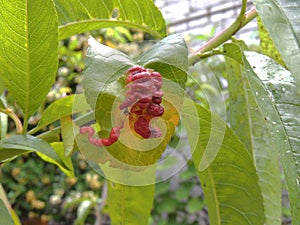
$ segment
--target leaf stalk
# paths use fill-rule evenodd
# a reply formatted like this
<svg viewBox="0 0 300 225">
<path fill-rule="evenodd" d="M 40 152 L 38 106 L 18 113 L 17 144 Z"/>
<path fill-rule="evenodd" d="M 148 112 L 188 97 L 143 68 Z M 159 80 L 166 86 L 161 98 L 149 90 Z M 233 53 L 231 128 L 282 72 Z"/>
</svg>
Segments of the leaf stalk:
<svg viewBox="0 0 300 225">
<path fill-rule="evenodd" d="M 14 122 L 16 126 L 16 133 L 18 134 L 22 134 L 23 132 L 23 127 L 21 122 L 19 118 L 10 108 L 6 108 L 2 109 L 0 107 L 0 112 L 4 113 L 10 117 Z"/>
</svg>

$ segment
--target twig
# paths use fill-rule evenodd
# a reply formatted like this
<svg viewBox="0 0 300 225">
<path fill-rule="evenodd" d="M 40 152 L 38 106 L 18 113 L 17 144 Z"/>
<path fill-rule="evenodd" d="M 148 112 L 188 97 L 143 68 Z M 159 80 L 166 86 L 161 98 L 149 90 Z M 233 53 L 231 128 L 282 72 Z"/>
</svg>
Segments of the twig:
<svg viewBox="0 0 300 225">
<path fill-rule="evenodd" d="M 243 0 L 243 2 L 240 13 L 234 22 L 220 33 L 211 39 L 202 46 L 189 57 L 189 63 L 190 65 L 194 65 L 196 63 L 201 60 L 201 54 L 205 52 L 209 51 L 219 46 L 230 39 L 234 34 L 246 25 L 251 21 L 258 15 L 256 10 L 254 6 L 250 11 L 246 12 L 245 13 L 246 9 L 247 1 Z"/>
<path fill-rule="evenodd" d="M 96 220 L 94 224 L 95 225 L 101 225 L 102 219 L 102 210 L 104 207 L 106 203 L 107 195 L 107 183 L 105 179 L 102 190 L 101 201 L 100 206 L 99 204 L 96 208 Z"/>
</svg>

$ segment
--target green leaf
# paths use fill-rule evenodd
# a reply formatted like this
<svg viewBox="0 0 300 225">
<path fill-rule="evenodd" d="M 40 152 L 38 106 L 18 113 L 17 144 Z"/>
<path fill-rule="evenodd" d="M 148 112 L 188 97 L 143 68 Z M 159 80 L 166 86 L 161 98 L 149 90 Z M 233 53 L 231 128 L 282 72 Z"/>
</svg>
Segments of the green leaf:
<svg viewBox="0 0 300 225">
<path fill-rule="evenodd" d="M 73 171 L 70 165 L 67 165 L 59 156 L 48 143 L 42 140 L 32 136 L 28 135 L 15 135 L 11 137 L 0 141 L 0 162 L 3 162 L 26 153 L 34 152 L 40 156 L 43 160 L 54 164 L 60 167 L 60 169 L 68 175 L 73 177 Z M 63 156 L 63 151 L 62 154 Z"/>
<path fill-rule="evenodd" d="M 175 195 L 176 199 L 179 200 L 185 200 L 189 197 L 190 193 L 192 190 L 193 186 L 194 185 L 187 181 L 184 183 L 180 184 L 179 188 L 176 190 Z"/>
<path fill-rule="evenodd" d="M 201 211 L 205 205 L 204 201 L 200 198 L 192 198 L 192 199 L 188 201 L 187 205 L 187 209 L 189 213 L 195 213 Z"/>
<path fill-rule="evenodd" d="M 238 62 L 226 56 L 226 63 L 228 79 L 230 98 L 230 103 L 229 107 L 230 111 L 230 124 L 232 129 L 249 150 L 253 157 L 259 178 L 263 196 L 265 212 L 267 220 L 266 225 L 281 225 L 281 183 L 280 172 L 278 162 L 278 155 L 274 154 L 274 150 L 278 148 L 276 140 L 274 138 L 274 126 L 269 118 L 276 117 L 276 110 L 268 98 L 268 94 L 246 59 L 243 54 L 241 49 L 235 44 L 225 44 L 226 52 L 234 52 L 239 51 L 240 58 Z"/>
<path fill-rule="evenodd" d="M 79 205 L 77 210 L 77 214 L 76 223 L 74 224 L 80 225 L 84 225 L 87 218 L 92 209 L 98 203 L 95 201 L 93 201 L 89 199 L 82 201 Z"/>
<path fill-rule="evenodd" d="M 7 225 L 14 225 L 13 219 L 11 217 L 5 205 L 0 198 L 0 213 L 1 223 Z"/>
<path fill-rule="evenodd" d="M 296 0 L 292 0 L 288 1 L 284 0 L 271 0 L 267 1 L 261 0 L 253 0 L 257 10 L 270 36 L 282 57 L 286 65 L 294 76 L 296 83 L 298 87 L 298 95 L 300 95 L 300 63 L 299 65 L 300 57 L 300 28 L 299 19 L 300 1 Z"/>
<path fill-rule="evenodd" d="M 0 205 L 4 204 L 4 205 L 9 213 L 9 215 L 13 221 L 13 224 L 16 225 L 21 225 L 20 219 L 19 218 L 15 211 L 12 208 L 7 198 L 7 196 L 3 187 L 1 183 L 0 184 Z M 1 205 L 0 207 L 0 217 L 1 219 L 4 218 L 3 214 L 2 214 L 5 210 L 4 208 L 4 211 Z M 2 200 L 2 204 L 1 202 Z M 2 220 L 1 221 L 2 223 Z"/>
<path fill-rule="evenodd" d="M 187 47 L 184 38 L 180 35 L 174 34 L 165 38 L 158 43 L 152 47 L 138 58 L 137 63 L 145 67 L 154 69 L 162 74 L 164 78 L 173 81 L 178 84 L 185 90 L 185 84 L 187 79 L 188 63 L 188 56 L 187 58 L 188 52 Z"/>
<path fill-rule="evenodd" d="M 112 107 L 111 103 L 113 102 L 112 100 L 117 96 L 122 89 L 124 85 L 124 75 L 128 68 L 134 65 L 134 64 L 127 55 L 119 51 L 98 43 L 94 38 L 90 37 L 88 41 L 89 45 L 87 52 L 85 65 L 84 76 L 82 83 L 85 92 L 84 93 L 86 97 L 88 104 L 95 110 L 98 98 L 102 98 L 104 102 L 101 107 Z M 101 125 L 110 129 L 110 114 L 105 112 L 102 110 L 98 113 L 102 119 L 102 123 L 107 123 Z M 101 95 L 106 92 L 104 99 Z M 110 104 L 107 106 L 108 102 Z"/>
<path fill-rule="evenodd" d="M 156 195 L 161 195 L 169 193 L 170 187 L 170 186 L 169 182 L 160 182 L 156 184 L 155 191 Z"/>
<path fill-rule="evenodd" d="M 72 35 L 85 32 L 85 31 L 94 30 L 107 27 L 116 27 L 116 26 L 140 29 L 145 31 L 155 36 L 160 37 L 165 36 L 166 32 L 165 23 L 161 13 L 152 0 L 129 0 L 125 1 L 113 0 L 91 0 L 87 1 L 79 0 L 54 0 L 60 24 L 59 29 L 59 35 L 61 40 L 67 38 Z"/>
<path fill-rule="evenodd" d="M 190 100 L 185 100 L 183 110 L 183 120 L 184 124 L 189 124 L 185 128 L 188 134 L 188 138 L 193 152 L 193 160 L 201 182 L 209 212 L 210 222 L 211 225 L 222 224 L 230 225 L 235 224 L 244 225 L 263 225 L 265 221 L 262 196 L 256 171 L 252 158 L 244 146 L 239 140 L 220 118 L 216 115 Z M 210 151 L 207 148 L 209 142 L 214 142 L 219 139 L 222 140 L 218 153 L 214 159 L 205 170 L 199 170 L 201 159 L 206 151 Z M 219 127 L 225 127 L 225 130 L 219 130 Z M 193 113 L 193 110 L 196 110 L 197 114 Z M 219 135 L 211 135 L 216 132 Z"/>
<path fill-rule="evenodd" d="M 6 89 L 6 88 L 2 80 L 1 81 L 1 76 L 0 79 L 0 92 L 1 96 L 3 93 Z"/>
<path fill-rule="evenodd" d="M 265 85 L 265 89 L 269 91 L 259 97 L 264 99 L 265 110 L 267 106 L 275 108 L 276 112 L 269 115 L 266 119 L 269 123 L 273 124 L 272 136 L 276 143 L 276 148 L 280 156 L 285 176 L 285 180 L 288 188 L 290 205 L 291 207 L 293 224 L 298 225 L 300 224 L 300 173 L 300 142 L 299 138 L 300 134 L 300 99 L 297 93 L 298 89 L 290 72 L 286 70 L 271 59 L 265 56 L 251 52 L 246 52 L 247 59 L 250 63 L 255 73 Z"/>
<path fill-rule="evenodd" d="M 260 42 L 261 52 L 266 55 L 272 58 L 278 63 L 279 63 L 283 66 L 285 66 L 285 64 L 281 56 L 273 42 L 268 33 L 268 32 L 264 26 L 260 17 L 257 17 L 257 21 L 259 33 Z"/>
<path fill-rule="evenodd" d="M 156 51 L 151 48 L 137 63 L 148 67 L 151 63 L 151 68 L 161 73 L 163 78 L 167 78 L 163 81 L 164 99 L 162 104 L 165 108 L 165 113 L 161 118 L 162 120 L 159 126 L 163 126 L 162 121 L 166 127 L 164 137 L 148 140 L 136 138 L 132 133 L 126 122 L 119 139 L 115 144 L 104 149 L 98 149 L 102 153 L 97 155 L 92 152 L 92 147 L 87 146 L 82 148 L 83 155 L 91 155 L 87 158 L 99 162 L 105 162 L 109 156 L 102 151 L 107 151 L 120 162 L 136 166 L 142 166 L 151 165 L 155 163 L 161 155 L 174 132 L 175 127 L 179 120 L 178 108 L 184 91 L 179 85 L 185 81 L 187 72 L 187 49 L 183 38 L 178 35 L 174 35 L 163 40 L 153 47 L 155 49 L 164 48 L 167 44 L 170 54 L 162 55 L 157 59 Z M 116 50 L 100 44 L 90 37 L 83 82 L 82 84 L 85 90 L 87 101 L 95 112 L 95 117 L 101 128 L 100 137 L 107 137 L 112 127 L 121 124 L 123 120 L 128 121 L 128 118 L 122 118 L 122 113 L 118 107 L 125 95 L 125 71 L 134 64 L 128 56 Z M 107 155 L 106 159 L 103 155 Z"/>
<path fill-rule="evenodd" d="M 155 185 L 139 186 L 131 186 L 123 185 L 107 181 L 108 188 L 107 205 L 109 214 L 111 219 L 112 225 L 130 225 L 135 224 L 144 225 L 148 225 L 148 222 L 153 203 Z"/>
<path fill-rule="evenodd" d="M 78 129 L 76 130 L 75 131 L 76 127 L 71 118 L 72 117 L 64 117 L 60 119 L 61 127 L 61 134 L 63 142 L 64 148 L 64 152 L 66 157 L 70 156 L 73 151 L 74 146 L 75 136 L 78 132 Z"/>
<path fill-rule="evenodd" d="M 4 139 L 6 137 L 8 125 L 8 118 L 7 114 L 5 114 L 0 112 L 0 139 Z"/>
<path fill-rule="evenodd" d="M 71 95 L 64 98 L 58 100 L 51 104 L 43 113 L 37 126 L 33 129 L 29 131 L 29 134 L 32 134 L 40 130 L 46 126 L 54 122 L 59 120 L 64 117 L 81 112 L 84 112 L 90 110 L 90 106 L 86 103 L 84 95 L 80 94 L 75 94 L 77 95 Z"/>
<path fill-rule="evenodd" d="M 61 139 L 61 135 L 60 137 L 61 131 L 61 127 L 59 126 L 51 130 L 49 130 L 36 136 L 37 137 L 46 141 L 49 143 L 54 142 L 59 142 Z M 93 112 L 89 112 L 79 116 L 73 120 L 73 129 L 74 135 L 76 135 L 78 131 L 79 126 L 89 123 L 94 120 L 94 114 Z M 29 132 L 32 133 L 33 133 L 34 129 Z"/>
<path fill-rule="evenodd" d="M 166 200 L 161 202 L 157 205 L 155 210 L 161 214 L 164 213 L 171 213 L 176 211 L 177 207 L 179 204 L 179 203 L 176 199 L 170 198 L 169 198 Z"/>
<path fill-rule="evenodd" d="M 52 0 L 37 1 L 25 1 L 19 0 L 13 1 L 5 0 L 0 3 L 1 10 L 0 15 L 0 63 L 2 67 L 0 72 L 0 76 L 10 93 L 16 100 L 24 114 L 24 123 L 26 128 L 27 121 L 45 99 L 47 94 L 55 80 L 58 63 L 58 26 L 57 17 Z"/>
<path fill-rule="evenodd" d="M 65 166 L 67 168 L 60 167 L 63 171 L 65 173 L 69 176 L 72 177 L 74 177 L 74 170 L 71 157 L 70 156 L 66 157 L 65 154 L 65 146 L 63 142 L 54 142 L 50 144 L 51 146 L 59 157 Z"/>
</svg>

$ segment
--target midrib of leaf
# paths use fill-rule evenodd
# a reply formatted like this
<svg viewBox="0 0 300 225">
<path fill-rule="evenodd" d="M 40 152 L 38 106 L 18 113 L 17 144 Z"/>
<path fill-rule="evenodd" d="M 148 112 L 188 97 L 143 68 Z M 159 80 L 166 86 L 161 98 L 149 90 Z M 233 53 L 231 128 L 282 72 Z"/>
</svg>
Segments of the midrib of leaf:
<svg viewBox="0 0 300 225">
<path fill-rule="evenodd" d="M 212 189 L 214 198 L 213 201 L 214 201 L 216 206 L 215 209 L 216 207 L 216 212 L 218 225 L 221 225 L 221 221 L 220 208 L 220 203 L 219 203 L 216 191 L 216 186 L 215 181 L 213 177 L 212 172 L 210 167 L 208 167 L 207 171 L 213 188 Z"/>
<path fill-rule="evenodd" d="M 30 90 L 30 83 L 31 77 L 30 68 L 31 64 L 30 57 L 30 51 L 29 34 L 29 23 L 28 16 L 29 18 L 28 11 L 28 0 L 26 2 L 26 44 L 27 52 L 26 50 L 27 58 L 27 70 L 28 78 L 27 87 L 26 85 L 27 90 Z M 28 117 L 29 101 L 29 97 L 30 93 L 26 94 L 26 103 L 24 119 L 23 130 L 24 134 L 26 132 L 28 124 Z"/>
<path fill-rule="evenodd" d="M 122 190 L 121 188 L 122 192 L 121 193 L 122 197 L 121 201 L 122 215 L 122 225 L 126 224 L 125 223 L 124 218 L 125 220 L 125 192 L 124 194 L 125 190 L 124 191 L 125 187 L 126 186 L 122 186 Z"/>
<path fill-rule="evenodd" d="M 250 149 L 247 150 L 249 150 L 253 149 L 253 135 L 252 131 L 253 131 L 251 120 L 251 116 L 249 115 L 251 115 L 249 107 L 247 107 L 246 106 L 247 111 L 247 115 L 248 123 L 249 128 L 248 131 L 250 139 L 249 138 L 250 142 Z M 246 103 L 247 106 L 250 106 L 249 98 L 248 94 L 246 90 L 247 90 L 246 86 L 247 86 L 245 81 L 242 76 L 242 78 L 241 81 L 243 85 L 243 89 L 245 97 Z M 243 71 L 241 67 L 240 65 L 240 71 Z M 255 164 L 255 159 L 254 162 Z"/>
</svg>

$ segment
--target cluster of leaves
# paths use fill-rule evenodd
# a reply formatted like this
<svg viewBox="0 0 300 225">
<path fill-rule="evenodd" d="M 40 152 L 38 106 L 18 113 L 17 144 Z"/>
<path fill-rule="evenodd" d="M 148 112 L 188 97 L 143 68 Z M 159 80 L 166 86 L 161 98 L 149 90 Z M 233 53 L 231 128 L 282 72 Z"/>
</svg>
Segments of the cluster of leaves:
<svg viewBox="0 0 300 225">
<path fill-rule="evenodd" d="M 255 14 L 253 10 L 249 14 L 245 14 L 247 1 L 243 0 L 240 14 L 232 26 L 200 48 L 197 53 L 188 58 L 188 50 L 184 40 L 179 34 L 166 37 L 134 60 L 124 53 L 100 44 L 90 37 L 85 66 L 83 84 L 85 95 L 72 95 L 55 101 L 42 113 L 41 118 L 33 130 L 27 131 L 30 119 L 44 102 L 56 78 L 59 41 L 77 33 L 112 26 L 125 26 L 141 29 L 157 37 L 161 38 L 165 36 L 165 24 L 160 12 L 150 0 L 130 0 L 126 2 L 102 0 L 95 0 L 87 2 L 51 0 L 40 2 L 30 2 L 19 1 L 12 3 L 8 1 L 1 1 L 0 22 L 0 62 L 3 66 L 0 75 L 3 90 L 7 89 L 10 95 L 22 112 L 22 122 L 17 114 L 9 108 L 4 94 L 1 98 L 0 110 L 15 122 L 17 135 L 6 136 L 6 128 L 1 129 L 0 154 L 0 162 L 5 163 L 20 155 L 35 152 L 44 160 L 57 165 L 69 176 L 74 177 L 71 155 L 78 148 L 96 171 L 105 174 L 108 180 L 107 211 L 110 215 L 112 224 L 147 224 L 154 198 L 155 164 L 163 153 L 174 132 L 180 118 L 187 133 L 193 155 L 193 162 L 202 185 L 211 224 L 262 224 L 273 225 L 280 224 L 281 212 L 281 193 L 280 172 L 277 160 L 279 154 L 282 164 L 290 200 L 293 223 L 299 224 L 300 216 L 299 135 L 299 90 L 296 86 L 299 81 L 299 27 L 296 13 L 300 6 L 298 1 L 269 1 L 253 0 L 257 11 L 289 71 L 281 67 L 269 58 L 261 54 L 245 51 L 244 45 L 235 41 L 222 45 L 226 41 Z M 111 116 L 121 114 L 113 106 L 124 86 L 124 71 L 136 64 L 156 70 L 173 84 L 163 102 L 166 111 L 162 118 L 166 128 L 164 137 L 151 143 L 144 140 L 135 140 L 125 132 L 120 135 L 120 139 L 133 141 L 126 145 L 119 141 L 106 149 L 91 148 L 84 137 L 77 135 L 80 126 L 90 120 L 91 113 L 85 113 L 92 108 L 97 123 L 101 129 L 100 136 L 106 136 L 112 127 Z M 185 97 L 184 92 L 189 66 L 204 57 L 209 57 L 215 54 L 225 55 L 229 89 L 229 127 L 224 120 L 210 110 Z M 1 217 L 6 224 L 10 225 L 14 223 L 7 209 L 14 215 L 4 197 L 1 193 L 0 209 Z M 34 136 L 45 127 L 59 120 L 61 125 L 52 130 Z M 39 199 L 31 191 L 27 200 L 31 204 Z M 7 124 L 7 117 L 1 115 L 1 124 Z M 176 101 L 180 103 L 180 107 L 171 106 Z M 137 148 L 147 148 L 148 151 L 138 151 Z M 216 47 L 221 49 L 206 52 Z M 76 115 L 72 121 L 72 114 Z"/>
</svg>

